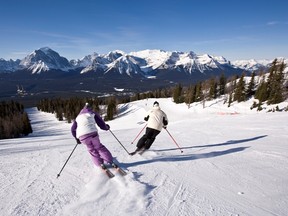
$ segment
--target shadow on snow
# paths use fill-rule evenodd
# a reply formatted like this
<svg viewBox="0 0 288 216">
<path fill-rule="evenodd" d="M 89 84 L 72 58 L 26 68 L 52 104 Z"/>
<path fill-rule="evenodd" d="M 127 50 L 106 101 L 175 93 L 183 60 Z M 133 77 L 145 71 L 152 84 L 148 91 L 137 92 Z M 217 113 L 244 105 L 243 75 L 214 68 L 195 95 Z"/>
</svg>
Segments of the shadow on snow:
<svg viewBox="0 0 288 216">
<path fill-rule="evenodd" d="M 214 151 L 209 153 L 197 154 L 193 154 L 183 155 L 183 154 L 172 156 L 167 157 L 167 156 L 164 157 L 162 156 L 151 159 L 146 160 L 142 161 L 139 161 L 131 163 L 122 163 L 123 166 L 128 167 L 136 166 L 146 164 L 157 162 L 173 162 L 190 161 L 199 159 L 215 157 L 238 152 L 243 151 L 250 147 L 237 147 L 239 148 L 234 148 L 226 150 L 220 151 Z"/>
<path fill-rule="evenodd" d="M 195 160 L 199 159 L 208 158 L 221 156 L 238 152 L 243 151 L 250 147 L 236 147 L 238 148 L 233 148 L 225 150 L 219 151 L 214 151 L 209 153 L 195 154 L 181 154 L 173 156 L 169 156 L 169 157 L 165 156 L 155 157 L 155 158 L 142 161 L 139 161 L 131 163 L 123 163 L 124 166 L 128 167 L 135 166 L 152 163 L 157 162 L 174 162 Z M 231 145 L 249 142 L 263 138 L 264 138 L 268 135 L 260 135 L 262 136 L 258 136 L 250 138 L 237 140 L 230 140 L 224 143 L 213 144 L 197 146 L 183 147 L 181 147 L 182 150 L 186 149 L 203 148 L 222 146 Z M 170 148 L 172 149 L 168 149 L 154 150 L 152 150 L 156 152 L 167 151 L 172 151 L 179 150 L 179 148 Z"/>
<path fill-rule="evenodd" d="M 215 147 L 220 146 L 230 145 L 242 143 L 248 142 L 263 138 L 269 136 L 267 135 L 263 135 L 259 136 L 245 139 L 237 140 L 230 140 L 224 143 L 213 144 L 205 145 L 194 146 L 186 147 L 181 147 L 182 150 L 186 149 L 201 148 Z M 154 150 L 152 151 L 159 152 L 166 151 L 170 151 L 179 150 L 179 148 L 169 148 L 171 149 L 166 149 Z"/>
</svg>

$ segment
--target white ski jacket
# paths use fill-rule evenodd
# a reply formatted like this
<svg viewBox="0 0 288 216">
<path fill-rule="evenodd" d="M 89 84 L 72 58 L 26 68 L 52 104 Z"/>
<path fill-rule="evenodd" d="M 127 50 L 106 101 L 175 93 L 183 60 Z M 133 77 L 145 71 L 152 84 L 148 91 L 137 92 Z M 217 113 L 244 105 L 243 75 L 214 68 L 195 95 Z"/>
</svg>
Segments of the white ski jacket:
<svg viewBox="0 0 288 216">
<path fill-rule="evenodd" d="M 95 118 L 95 114 L 93 113 L 83 113 L 79 115 L 78 115 L 76 119 L 77 124 L 78 126 L 76 130 L 76 137 L 79 138 L 84 135 L 94 132 L 96 132 L 98 131 L 96 125 L 94 118 Z"/>
<path fill-rule="evenodd" d="M 167 116 L 164 111 L 163 112 L 159 106 L 154 106 L 148 113 L 147 117 L 144 118 L 145 120 L 148 119 L 147 127 L 161 131 L 164 125 L 165 127 L 168 123 L 168 119 Z"/>
</svg>

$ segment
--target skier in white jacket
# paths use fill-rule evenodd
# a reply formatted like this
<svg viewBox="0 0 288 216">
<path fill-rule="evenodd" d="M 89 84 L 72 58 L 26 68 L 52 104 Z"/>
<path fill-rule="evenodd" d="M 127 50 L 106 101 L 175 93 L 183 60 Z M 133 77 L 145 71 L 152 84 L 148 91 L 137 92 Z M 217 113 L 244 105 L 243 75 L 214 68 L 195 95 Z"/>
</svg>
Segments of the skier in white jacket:
<svg viewBox="0 0 288 216">
<path fill-rule="evenodd" d="M 162 128 L 166 128 L 168 124 L 168 119 L 166 113 L 163 111 L 161 109 L 158 102 L 156 100 L 153 105 L 153 108 L 149 111 L 148 115 L 143 120 L 148 121 L 145 134 L 140 138 L 137 144 L 137 149 L 129 155 L 133 155 L 137 153 L 137 152 L 144 151 L 150 148 L 153 143 L 154 142 L 157 135 L 161 132 Z"/>
</svg>

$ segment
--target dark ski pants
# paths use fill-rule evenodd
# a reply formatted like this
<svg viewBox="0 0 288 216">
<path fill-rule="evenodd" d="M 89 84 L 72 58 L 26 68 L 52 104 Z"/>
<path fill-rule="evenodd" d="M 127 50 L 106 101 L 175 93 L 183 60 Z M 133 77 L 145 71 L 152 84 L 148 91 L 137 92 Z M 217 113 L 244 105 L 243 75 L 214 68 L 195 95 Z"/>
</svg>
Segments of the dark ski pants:
<svg viewBox="0 0 288 216">
<path fill-rule="evenodd" d="M 140 138 L 137 144 L 137 149 L 139 150 L 143 148 L 148 149 L 149 149 L 155 140 L 156 136 L 160 133 L 160 131 L 150 128 L 147 127 L 146 130 L 145 134 Z"/>
</svg>

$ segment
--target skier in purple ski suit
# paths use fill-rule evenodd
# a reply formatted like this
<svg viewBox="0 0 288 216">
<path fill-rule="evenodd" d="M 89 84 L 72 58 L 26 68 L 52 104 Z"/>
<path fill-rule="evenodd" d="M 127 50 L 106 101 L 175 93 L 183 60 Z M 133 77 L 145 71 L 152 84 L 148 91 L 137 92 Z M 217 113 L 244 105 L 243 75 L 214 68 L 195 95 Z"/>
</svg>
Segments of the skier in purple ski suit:
<svg viewBox="0 0 288 216">
<path fill-rule="evenodd" d="M 88 151 L 92 157 L 93 162 L 97 166 L 101 166 L 103 169 L 104 163 L 108 163 L 113 164 L 113 159 L 112 155 L 108 149 L 101 143 L 96 125 L 96 124 L 103 130 L 109 130 L 110 126 L 104 122 L 100 115 L 92 110 L 87 102 L 84 108 L 80 112 L 73 123 L 71 129 L 72 134 L 75 138 L 78 144 L 84 143 L 87 147 Z"/>
</svg>

